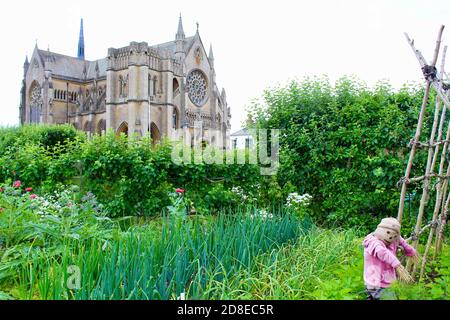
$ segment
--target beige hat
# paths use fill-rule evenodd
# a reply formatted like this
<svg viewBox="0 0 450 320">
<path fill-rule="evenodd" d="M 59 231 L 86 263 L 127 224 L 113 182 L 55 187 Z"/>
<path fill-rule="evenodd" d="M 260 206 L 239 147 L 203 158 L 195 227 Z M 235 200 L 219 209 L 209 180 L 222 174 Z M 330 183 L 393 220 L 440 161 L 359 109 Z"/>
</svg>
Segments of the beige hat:
<svg viewBox="0 0 450 320">
<path fill-rule="evenodd" d="M 390 243 L 394 242 L 398 243 L 400 236 L 400 232 L 401 226 L 398 220 L 394 218 L 390 217 L 392 218 L 384 218 L 377 227 L 377 228 L 374 233 L 374 236 L 381 240 L 386 241 L 384 242 Z"/>
</svg>

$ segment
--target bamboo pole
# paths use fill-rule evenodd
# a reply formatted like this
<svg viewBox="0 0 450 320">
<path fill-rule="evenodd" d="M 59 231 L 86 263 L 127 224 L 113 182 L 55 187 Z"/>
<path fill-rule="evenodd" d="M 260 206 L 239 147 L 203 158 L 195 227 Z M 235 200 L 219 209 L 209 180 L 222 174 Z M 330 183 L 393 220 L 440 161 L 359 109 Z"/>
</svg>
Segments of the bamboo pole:
<svg viewBox="0 0 450 320">
<path fill-rule="evenodd" d="M 437 178 L 441 180 L 446 180 L 450 179 L 450 175 L 441 175 L 438 173 L 431 173 L 427 176 L 424 175 L 422 176 L 411 178 L 409 179 L 409 183 L 417 182 L 422 181 L 426 179 L 435 178 Z"/>
<path fill-rule="evenodd" d="M 430 178 L 429 176 L 432 170 L 431 166 L 433 158 L 434 150 L 429 147 L 426 168 L 425 177 L 423 181 L 423 190 L 419 208 L 419 212 L 415 229 L 415 233 L 419 232 L 422 224 L 422 220 L 427 202 L 430 189 Z M 430 142 L 434 141 L 438 120 L 437 122 L 438 117 L 435 115 L 433 123 L 432 131 L 430 137 Z M 419 240 L 418 238 L 413 240 L 413 248 L 417 248 Z M 440 108 L 439 104 L 435 109 L 435 113 L 438 114 Z M 415 265 L 413 265 L 413 274 L 415 270 Z"/>
<path fill-rule="evenodd" d="M 419 280 L 420 282 L 423 276 L 428 255 L 432 242 L 434 236 L 434 232 L 436 228 L 435 222 L 438 216 L 441 205 L 442 197 L 442 185 L 444 185 L 443 181 L 439 179 L 436 186 L 436 200 L 432 218 L 432 226 L 431 226 L 424 253 L 420 270 Z M 446 148 L 449 143 L 445 142 L 443 150 L 441 154 L 441 158 L 439 168 L 439 175 L 442 175 L 444 169 L 446 152 Z M 442 59 L 440 70 L 441 79 L 442 78 L 444 71 L 447 46 L 445 46 L 443 50 Z M 443 109 L 440 123 L 438 136 L 442 138 L 442 133 L 443 121 L 445 114 L 446 108 L 444 104 L 444 109 Z M 437 157 L 437 153 L 439 150 L 439 145 L 437 145 L 433 158 L 431 170 L 435 169 L 434 168 Z M 435 112 L 439 114 L 440 104 L 440 99 L 438 95 L 436 98 L 436 107 Z M 450 164 L 447 168 L 447 175 L 450 174 Z M 447 130 L 446 141 L 449 137 L 449 130 Z"/>
<path fill-rule="evenodd" d="M 445 104 L 443 104 L 439 128 L 438 132 L 439 132 L 437 140 L 439 142 L 441 142 L 442 138 L 442 134 L 444 123 L 445 123 L 446 113 L 447 108 L 446 108 Z M 441 71 L 440 69 L 441 79 L 444 72 L 446 54 L 447 50 L 447 46 L 444 46 L 443 52 L 442 54 Z M 439 154 L 440 144 L 436 144 L 433 160 L 432 164 L 432 168 L 434 168 L 436 164 L 438 152 Z M 437 97 L 436 95 L 436 105 L 440 105 L 441 101 L 439 94 Z M 444 142 L 444 150 L 448 143 L 449 138 L 448 133 Z M 442 154 L 441 156 L 441 161 L 439 170 L 439 174 L 442 174 L 441 167 L 443 168 L 444 164 L 442 162 Z M 445 161 L 445 157 L 444 155 L 444 159 Z"/>
<path fill-rule="evenodd" d="M 449 202 L 450 202 L 450 194 L 449 194 L 445 202 L 445 204 L 442 210 L 441 215 L 441 221 L 439 226 L 439 230 L 437 234 L 435 257 L 438 252 L 439 254 L 442 249 L 442 245 L 444 236 L 444 232 L 447 218 Z"/>
<path fill-rule="evenodd" d="M 435 251 L 433 257 L 434 260 L 440 251 L 443 238 L 443 234 L 445 225 L 446 217 L 447 219 L 448 202 L 448 198 L 447 201 L 443 201 L 442 204 L 441 209 L 439 229 L 438 229 L 436 237 L 437 237 L 435 247 Z M 443 200 L 447 198 L 448 185 L 448 181 L 444 181 L 443 190 L 443 194 L 442 198 Z"/>
<path fill-rule="evenodd" d="M 436 237 L 435 250 L 433 255 L 433 259 L 435 259 L 437 254 L 440 253 L 442 245 L 444 231 L 447 217 L 447 215 L 449 199 L 442 204 L 441 212 L 438 222 L 440 219 L 436 233 Z M 442 186 L 443 191 L 443 195 L 442 199 L 445 199 L 447 195 L 448 185 L 448 180 L 445 180 Z M 450 120 L 449 122 L 449 132 L 450 130 Z M 450 163 L 449 161 L 448 167 L 450 168 Z"/>
</svg>

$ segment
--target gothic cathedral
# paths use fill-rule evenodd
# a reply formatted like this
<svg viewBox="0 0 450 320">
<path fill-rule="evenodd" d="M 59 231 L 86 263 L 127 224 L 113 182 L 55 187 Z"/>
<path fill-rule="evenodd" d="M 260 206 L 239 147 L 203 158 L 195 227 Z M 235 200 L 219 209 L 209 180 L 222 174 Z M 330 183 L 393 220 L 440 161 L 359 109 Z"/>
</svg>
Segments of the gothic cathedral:
<svg viewBox="0 0 450 320">
<path fill-rule="evenodd" d="M 144 135 L 149 131 L 155 143 L 165 136 L 171 139 L 174 131 L 183 130 L 193 135 L 194 126 L 201 121 L 202 131 L 202 142 L 221 148 L 229 148 L 230 113 L 224 88 L 220 92 L 215 80 L 214 58 L 211 46 L 207 55 L 198 31 L 191 37 L 186 38 L 180 16 L 175 40 L 161 44 L 149 46 L 146 42 L 131 42 L 128 46 L 121 48 L 109 48 L 107 58 L 94 61 L 86 61 L 84 50 L 83 19 L 81 23 L 77 58 L 39 49 L 36 45 L 30 61 L 27 58 L 24 64 L 24 75 L 21 93 L 20 116 L 20 123 L 69 123 L 78 129 L 93 133 L 101 133 L 110 128 L 119 133 Z"/>
</svg>

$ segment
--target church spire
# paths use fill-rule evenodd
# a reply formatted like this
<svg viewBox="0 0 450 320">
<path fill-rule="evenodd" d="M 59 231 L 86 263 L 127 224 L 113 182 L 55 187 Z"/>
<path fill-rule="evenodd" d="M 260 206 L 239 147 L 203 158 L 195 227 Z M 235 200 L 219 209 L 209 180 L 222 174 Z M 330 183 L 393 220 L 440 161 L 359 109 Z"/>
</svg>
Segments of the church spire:
<svg viewBox="0 0 450 320">
<path fill-rule="evenodd" d="M 214 57 L 213 53 L 212 44 L 210 44 L 209 53 L 208 57 L 211 65 L 214 69 Z"/>
<path fill-rule="evenodd" d="M 185 34 L 183 29 L 181 13 L 180 13 L 178 25 L 178 28 L 176 36 L 176 40 L 184 40 L 185 38 Z"/>
<path fill-rule="evenodd" d="M 212 44 L 210 44 L 209 54 L 209 58 L 210 60 L 214 60 L 213 49 L 212 48 Z"/>
<path fill-rule="evenodd" d="M 26 58 L 23 66 L 24 70 L 24 78 L 26 74 L 30 64 L 28 59 L 28 55 L 26 55 Z"/>
<path fill-rule="evenodd" d="M 84 41 L 83 22 L 83 18 L 81 18 L 80 29 L 78 46 L 78 50 L 77 57 L 84 60 L 85 58 L 85 51 L 84 53 L 85 48 Z"/>
</svg>

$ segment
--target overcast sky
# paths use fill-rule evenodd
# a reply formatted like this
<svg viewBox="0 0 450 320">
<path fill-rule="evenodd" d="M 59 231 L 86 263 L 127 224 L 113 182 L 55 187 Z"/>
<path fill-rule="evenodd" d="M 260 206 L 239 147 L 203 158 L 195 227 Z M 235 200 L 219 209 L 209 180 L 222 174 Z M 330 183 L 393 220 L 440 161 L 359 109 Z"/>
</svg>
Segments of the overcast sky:
<svg viewBox="0 0 450 320">
<path fill-rule="evenodd" d="M 197 21 L 200 26 L 200 35 L 207 50 L 211 42 L 214 52 L 218 86 L 226 89 L 228 102 L 232 112 L 232 131 L 239 130 L 245 114 L 244 110 L 251 100 L 260 96 L 265 88 L 285 83 L 291 79 L 326 74 L 333 80 L 344 75 L 355 75 L 370 85 L 381 79 L 389 79 L 396 88 L 406 81 L 421 80 L 421 73 L 417 62 L 403 35 L 404 31 L 408 32 L 427 59 L 431 58 L 439 25 L 448 23 L 450 29 L 450 2 L 446 0 L 429 0 L 425 1 L 403 0 L 366 1 L 362 0 L 316 0 L 302 1 L 274 0 L 270 1 L 222 0 L 117 1 L 79 0 L 70 2 L 45 0 L 33 1 L 17 1 L 4 2 L 0 15 L 1 41 L 0 60 L 2 64 L 0 125 L 18 124 L 18 112 L 23 65 L 26 54 L 31 55 L 37 38 L 39 48 L 76 56 L 80 18 L 84 17 L 85 47 L 86 59 L 91 60 L 106 57 L 108 47 L 122 47 L 133 41 L 145 41 L 151 44 L 164 42 L 174 39 L 177 28 L 178 16 L 181 11 L 186 36 L 194 35 Z M 446 30 L 444 34 L 444 43 L 450 44 L 450 30 Z"/>
</svg>

